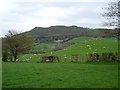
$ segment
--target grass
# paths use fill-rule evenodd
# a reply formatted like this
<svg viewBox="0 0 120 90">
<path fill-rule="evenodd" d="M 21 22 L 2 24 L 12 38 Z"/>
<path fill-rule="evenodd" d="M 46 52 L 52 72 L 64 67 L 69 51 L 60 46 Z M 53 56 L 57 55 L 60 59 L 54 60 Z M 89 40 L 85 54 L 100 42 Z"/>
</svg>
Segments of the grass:
<svg viewBox="0 0 120 90">
<path fill-rule="evenodd" d="M 75 43 L 81 43 L 88 40 L 95 39 L 92 37 L 76 37 L 78 38 L 74 38 L 68 41 L 68 42 Z"/>
<path fill-rule="evenodd" d="M 40 60 L 40 57 L 48 55 L 56 55 L 60 58 L 61 61 L 65 60 L 64 59 L 64 55 L 66 55 L 69 62 L 70 61 L 69 57 L 70 58 L 72 54 L 79 54 L 84 61 L 86 61 L 86 55 L 90 53 L 96 52 L 99 53 L 103 53 L 107 52 L 108 53 L 112 52 L 114 53 L 118 52 L 118 41 L 116 39 L 112 38 L 94 38 L 82 37 L 78 37 L 80 38 L 76 38 L 69 41 L 70 42 L 77 42 L 77 43 L 69 47 L 68 47 L 65 49 L 57 51 L 50 51 L 48 53 L 42 54 L 31 54 L 21 55 L 19 58 L 19 60 L 23 60 L 30 59 L 30 61 L 35 62 Z M 91 47 L 87 47 L 88 44 Z M 103 48 L 106 47 L 105 49 Z M 52 52 L 52 54 L 50 53 Z M 31 56 L 31 60 L 30 58 Z"/>
<path fill-rule="evenodd" d="M 65 54 L 68 58 L 67 57 L 68 62 L 72 54 L 77 54 L 81 55 L 82 58 L 86 59 L 85 56 L 88 53 L 98 52 L 99 53 L 110 52 L 114 52 L 114 53 L 118 52 L 118 42 L 116 39 L 112 38 L 93 38 L 83 37 L 79 37 L 68 41 L 74 43 L 76 43 L 75 44 L 62 50 L 56 51 L 51 51 L 50 49 L 52 46 L 52 44 L 47 44 L 49 45 L 44 44 L 33 46 L 32 50 L 40 50 L 44 47 L 45 49 L 44 45 L 47 47 L 46 52 L 48 53 L 42 54 L 27 54 L 21 55 L 19 56 L 19 60 L 25 60 L 29 59 L 31 61 L 27 62 L 10 62 L 2 63 L 3 65 L 2 71 L 3 69 L 2 76 L 3 74 L 2 78 L 3 82 L 2 81 L 3 88 L 117 88 L 118 86 L 118 65 L 117 63 L 103 62 L 85 63 L 87 62 L 79 63 L 62 62 L 63 60 L 64 62 L 64 56 Z M 60 59 L 61 62 L 58 63 L 57 62 L 49 63 L 36 63 L 41 60 L 39 59 L 43 56 L 47 56 L 45 55 L 57 55 Z M 87 47 L 88 44 L 91 47 Z M 105 49 L 103 48 L 106 47 Z"/>
<path fill-rule="evenodd" d="M 100 39 L 93 39 L 87 40 L 82 43 L 78 43 L 63 50 L 58 51 L 53 53 L 53 54 L 57 55 L 62 58 L 64 58 L 64 54 L 65 55 L 69 58 L 70 58 L 72 54 L 80 54 L 81 56 L 81 57 L 85 58 L 87 53 L 91 53 L 95 52 L 99 53 L 103 53 L 108 52 L 106 53 L 110 52 L 114 52 L 114 53 L 118 52 L 118 42 L 117 41 L 113 39 L 109 39 L 105 38 L 106 39 L 102 38 L 98 38 Z M 90 45 L 90 47 L 87 47 L 87 45 Z M 106 49 L 103 48 L 106 47 Z"/>
<path fill-rule="evenodd" d="M 2 89 L 2 64 L 1 55 L 0 58 L 0 89 Z"/>
<path fill-rule="evenodd" d="M 52 50 L 52 47 L 55 45 L 52 43 L 37 43 L 39 44 L 35 44 L 31 49 L 31 51 L 41 51 L 48 52 Z"/>
<path fill-rule="evenodd" d="M 91 63 L 93 64 L 85 63 L 29 63 L 23 62 L 25 63 L 15 62 L 17 63 L 6 62 L 8 63 L 3 63 L 3 84 L 2 82 L 3 88 L 117 88 L 118 86 L 118 67 L 117 63 Z"/>
</svg>

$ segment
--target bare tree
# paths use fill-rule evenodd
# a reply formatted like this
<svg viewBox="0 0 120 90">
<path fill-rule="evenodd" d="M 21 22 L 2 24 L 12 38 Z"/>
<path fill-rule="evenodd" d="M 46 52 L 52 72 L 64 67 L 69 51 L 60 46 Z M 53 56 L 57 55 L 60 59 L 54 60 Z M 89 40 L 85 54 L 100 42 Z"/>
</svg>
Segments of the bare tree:
<svg viewBox="0 0 120 90">
<path fill-rule="evenodd" d="M 105 8 L 105 13 L 102 15 L 107 18 L 107 22 L 105 22 L 105 25 L 108 26 L 116 26 L 119 30 L 120 26 L 120 1 L 118 0 L 115 1 L 108 4 L 108 7 Z"/>
<path fill-rule="evenodd" d="M 114 0 L 113 2 L 109 3 L 107 7 L 106 6 L 105 11 L 103 15 L 105 18 L 106 16 L 107 22 L 104 23 L 105 26 L 114 27 L 115 27 L 115 28 L 114 32 L 115 30 L 114 35 L 115 36 L 119 39 L 120 39 L 120 0 Z M 112 31 L 113 31 L 113 30 L 112 29 Z"/>
<path fill-rule="evenodd" d="M 11 55 L 13 56 L 14 60 L 11 60 L 15 62 L 18 57 L 19 54 L 27 51 L 32 47 L 33 43 L 33 38 L 30 36 L 26 34 L 19 34 L 18 32 L 14 31 L 10 31 L 12 30 L 8 31 L 8 33 L 3 40 L 4 40 L 3 43 L 4 46 L 3 47 L 4 50 L 10 51 Z"/>
</svg>

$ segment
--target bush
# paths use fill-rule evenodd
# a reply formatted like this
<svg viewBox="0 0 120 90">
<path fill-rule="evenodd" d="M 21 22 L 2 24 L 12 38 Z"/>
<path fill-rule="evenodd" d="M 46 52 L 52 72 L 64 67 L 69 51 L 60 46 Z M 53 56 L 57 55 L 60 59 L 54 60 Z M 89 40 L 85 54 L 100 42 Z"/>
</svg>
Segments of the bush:
<svg viewBox="0 0 120 90">
<path fill-rule="evenodd" d="M 7 62 L 8 60 L 8 52 L 6 51 L 5 50 L 2 54 L 2 60 L 3 62 Z"/>
<path fill-rule="evenodd" d="M 92 53 L 94 54 L 89 54 L 88 62 L 91 61 L 96 61 L 109 62 L 113 62 L 117 61 L 118 57 L 117 59 L 118 55 L 117 57 L 118 54 L 114 53 Z"/>
</svg>

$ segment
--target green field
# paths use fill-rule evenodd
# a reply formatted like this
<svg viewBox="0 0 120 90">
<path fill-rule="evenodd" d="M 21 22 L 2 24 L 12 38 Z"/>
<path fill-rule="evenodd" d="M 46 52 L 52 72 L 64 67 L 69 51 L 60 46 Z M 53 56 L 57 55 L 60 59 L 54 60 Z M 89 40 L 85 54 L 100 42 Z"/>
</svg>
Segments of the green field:
<svg viewBox="0 0 120 90">
<path fill-rule="evenodd" d="M 118 67 L 117 63 L 94 63 L 90 64 L 86 63 L 85 64 L 75 63 L 25 63 L 27 62 L 22 63 L 18 62 L 14 63 L 7 62 L 9 63 L 3 63 L 3 88 L 42 88 L 117 88 L 118 86 Z"/>
<path fill-rule="evenodd" d="M 31 49 L 31 51 L 39 51 L 48 52 L 52 50 L 52 47 L 55 45 L 52 43 L 37 43 L 39 44 L 35 44 Z"/>
<path fill-rule="evenodd" d="M 57 55 L 60 59 L 60 61 L 64 61 L 64 55 L 66 55 L 68 60 L 66 61 L 70 61 L 70 58 L 72 54 L 78 54 L 82 57 L 81 58 L 85 59 L 83 60 L 86 61 L 86 54 L 97 52 L 98 53 L 111 53 L 109 52 L 117 53 L 118 51 L 118 41 L 114 38 L 98 38 L 82 37 L 78 37 L 80 38 L 76 38 L 69 41 L 69 42 L 73 42 L 76 43 L 62 50 L 56 51 L 48 51 L 47 53 L 43 54 L 32 54 L 20 55 L 19 58 L 20 62 L 21 60 L 25 60 L 29 59 L 32 62 L 36 62 L 41 60 L 39 59 L 43 56 L 50 55 Z M 87 47 L 88 44 L 91 47 Z M 106 47 L 105 49 L 103 48 Z"/>
<path fill-rule="evenodd" d="M 0 90 L 2 87 L 2 59 L 0 62 Z M 1 59 L 1 55 L 0 57 Z"/>
<path fill-rule="evenodd" d="M 43 54 L 22 54 L 18 56 L 19 61 L 29 61 L 27 62 L 3 62 L 3 69 L 2 67 L 3 73 L 3 79 L 2 77 L 3 83 L 2 82 L 3 88 L 117 88 L 118 86 L 118 63 L 116 62 L 96 62 L 90 63 L 86 62 L 86 56 L 87 54 L 96 52 L 99 53 L 108 53 L 112 52 L 113 53 L 117 53 L 118 51 L 118 41 L 114 38 L 97 38 L 83 37 L 79 37 L 77 38 L 71 39 L 71 40 L 67 42 L 74 43 L 74 44 L 64 49 L 57 51 L 51 51 L 51 47 L 55 45 L 51 44 L 47 44 L 41 43 L 43 44 L 38 44 L 32 47 L 32 50 L 42 50 L 43 47 L 44 49 L 47 53 Z M 60 58 L 60 62 L 46 63 L 40 63 L 41 59 L 42 56 L 46 56 L 48 55 L 55 55 L 59 57 Z M 70 58 L 72 54 L 78 54 L 81 56 L 80 60 L 83 59 L 83 62 L 78 61 L 80 62 L 74 63 L 70 62 Z M 64 55 L 68 56 L 67 57 L 67 62 L 64 62 Z"/>
</svg>

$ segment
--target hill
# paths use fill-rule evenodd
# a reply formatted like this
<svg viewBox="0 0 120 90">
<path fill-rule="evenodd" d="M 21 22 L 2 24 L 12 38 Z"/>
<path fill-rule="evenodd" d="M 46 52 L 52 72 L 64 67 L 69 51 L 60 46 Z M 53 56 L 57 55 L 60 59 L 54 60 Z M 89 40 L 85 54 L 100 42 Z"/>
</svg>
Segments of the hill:
<svg viewBox="0 0 120 90">
<path fill-rule="evenodd" d="M 37 43 L 38 42 L 53 42 L 55 40 L 63 40 L 67 38 L 71 39 L 72 38 L 83 36 L 96 37 L 111 37 L 116 36 L 113 34 L 117 31 L 115 29 L 114 31 L 110 29 L 93 29 L 81 27 L 75 26 L 53 26 L 46 28 L 40 27 L 36 27 L 31 30 L 27 32 L 24 33 L 27 33 L 34 37 Z"/>
<path fill-rule="evenodd" d="M 86 54 L 89 53 L 97 52 L 98 53 L 108 53 L 112 52 L 114 53 L 118 52 L 118 41 L 116 39 L 112 38 L 90 38 L 89 40 L 87 37 L 85 41 L 85 38 L 76 38 L 68 42 L 76 42 L 77 40 L 77 43 L 71 46 L 61 50 L 57 51 L 52 51 L 51 53 L 51 51 L 47 53 L 43 54 L 28 54 L 20 56 L 19 60 L 26 60 L 28 59 L 33 62 L 40 61 L 40 58 L 45 55 L 45 56 L 48 55 L 57 55 L 60 59 L 62 62 L 64 59 L 64 55 L 66 55 L 68 59 L 69 62 L 70 59 L 68 58 L 70 58 L 72 54 L 77 54 L 81 55 L 82 59 L 83 57 L 85 61 L 86 59 Z M 89 45 L 90 47 L 87 46 Z M 103 48 L 106 47 L 105 49 Z"/>
</svg>

